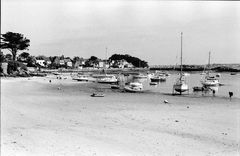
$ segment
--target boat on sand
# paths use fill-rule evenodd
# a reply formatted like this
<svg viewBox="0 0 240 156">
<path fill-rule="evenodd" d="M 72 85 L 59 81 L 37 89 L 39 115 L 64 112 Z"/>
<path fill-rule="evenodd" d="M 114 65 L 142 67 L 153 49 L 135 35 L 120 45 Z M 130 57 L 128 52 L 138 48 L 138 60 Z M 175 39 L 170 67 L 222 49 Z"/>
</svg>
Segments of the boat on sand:
<svg viewBox="0 0 240 156">
<path fill-rule="evenodd" d="M 135 92 L 133 93 L 139 92 L 143 92 L 143 87 L 142 83 L 136 82 L 132 82 L 130 83 L 128 84 L 130 85 L 125 86 L 124 89 L 126 92 Z"/>
<path fill-rule="evenodd" d="M 90 95 L 93 97 L 102 97 L 106 96 L 102 93 L 94 93 Z"/>
<path fill-rule="evenodd" d="M 189 89 L 184 76 L 182 73 L 182 31 L 181 33 L 181 61 L 180 70 L 180 74 L 179 74 L 180 76 L 174 84 L 173 87 L 173 93 L 174 95 L 175 91 L 180 93 L 181 96 L 182 92 L 189 91 Z"/>
</svg>

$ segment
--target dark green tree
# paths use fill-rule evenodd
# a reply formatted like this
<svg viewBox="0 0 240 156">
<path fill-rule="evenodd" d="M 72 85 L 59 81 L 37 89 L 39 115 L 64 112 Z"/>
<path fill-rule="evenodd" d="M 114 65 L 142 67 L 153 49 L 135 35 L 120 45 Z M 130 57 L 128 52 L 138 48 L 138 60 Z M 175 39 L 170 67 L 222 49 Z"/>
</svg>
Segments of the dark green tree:
<svg viewBox="0 0 240 156">
<path fill-rule="evenodd" d="M 17 52 L 20 50 L 26 50 L 30 45 L 30 40 L 24 37 L 23 34 L 11 32 L 8 32 L 4 34 L 1 34 L 1 49 L 8 49 L 12 54 L 14 62 L 16 59 Z"/>
<path fill-rule="evenodd" d="M 147 62 L 136 57 L 133 57 L 127 54 L 124 55 L 120 54 L 114 54 L 108 59 L 111 60 L 120 60 L 124 59 L 125 60 L 129 63 L 131 63 L 136 67 L 148 67 L 148 63 Z"/>
<path fill-rule="evenodd" d="M 26 61 L 27 59 L 30 55 L 29 53 L 25 52 L 24 52 L 20 54 L 18 58 L 19 61 Z"/>
</svg>

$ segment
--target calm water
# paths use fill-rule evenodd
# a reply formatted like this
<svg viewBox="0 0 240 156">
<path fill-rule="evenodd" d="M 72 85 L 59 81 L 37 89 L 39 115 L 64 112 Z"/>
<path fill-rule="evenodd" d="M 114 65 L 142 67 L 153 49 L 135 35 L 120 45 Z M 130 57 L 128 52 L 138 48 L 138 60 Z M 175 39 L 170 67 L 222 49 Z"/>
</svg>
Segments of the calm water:
<svg viewBox="0 0 240 156">
<path fill-rule="evenodd" d="M 230 73 L 221 73 L 221 76 L 219 77 L 220 83 L 223 83 L 224 85 L 225 86 L 220 86 L 215 89 L 217 89 L 215 95 L 217 96 L 224 97 L 228 97 L 228 92 L 231 91 L 235 94 L 232 96 L 240 98 L 240 74 L 236 75 L 230 75 Z M 166 82 L 161 82 L 157 85 L 149 85 L 150 81 L 150 79 L 138 79 L 135 81 L 140 81 L 143 83 L 144 87 L 144 89 L 149 91 L 150 92 L 170 93 L 172 93 L 173 84 L 179 76 L 178 77 L 177 73 L 173 73 L 168 77 L 167 78 Z M 199 74 L 201 73 L 193 73 L 186 77 L 187 82 L 189 86 L 190 91 L 188 92 L 191 94 L 197 94 L 201 95 L 203 93 L 201 92 L 193 92 L 192 88 L 195 86 L 202 86 L 200 82 L 202 75 Z M 131 75 L 126 78 L 129 81 L 133 80 Z M 210 93 L 206 93 L 206 95 L 212 95 L 211 91 Z M 212 75 L 217 75 L 214 73 L 212 73 Z"/>
</svg>

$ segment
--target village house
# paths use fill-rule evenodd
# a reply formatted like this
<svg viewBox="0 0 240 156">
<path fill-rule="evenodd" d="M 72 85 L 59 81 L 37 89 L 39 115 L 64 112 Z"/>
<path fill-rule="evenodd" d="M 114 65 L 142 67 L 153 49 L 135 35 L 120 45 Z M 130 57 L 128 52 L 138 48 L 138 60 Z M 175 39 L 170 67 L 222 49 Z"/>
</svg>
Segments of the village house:
<svg viewBox="0 0 240 156">
<path fill-rule="evenodd" d="M 75 68 L 82 69 L 85 64 L 86 60 L 87 59 L 80 58 L 76 60 L 75 61 L 73 67 Z"/>
<path fill-rule="evenodd" d="M 72 60 L 69 58 L 65 58 L 64 61 L 64 65 L 65 63 L 66 67 L 71 67 L 69 68 L 73 67 Z M 60 61 L 61 61 L 61 60 L 60 59 Z"/>
<path fill-rule="evenodd" d="M 126 60 L 122 59 L 123 60 L 112 60 L 110 64 L 111 67 L 118 68 L 132 68 L 135 67 L 131 64 L 133 63 L 128 63 Z"/>
<path fill-rule="evenodd" d="M 36 58 L 36 64 L 38 64 L 43 67 L 45 67 L 45 60 L 41 58 Z"/>
</svg>

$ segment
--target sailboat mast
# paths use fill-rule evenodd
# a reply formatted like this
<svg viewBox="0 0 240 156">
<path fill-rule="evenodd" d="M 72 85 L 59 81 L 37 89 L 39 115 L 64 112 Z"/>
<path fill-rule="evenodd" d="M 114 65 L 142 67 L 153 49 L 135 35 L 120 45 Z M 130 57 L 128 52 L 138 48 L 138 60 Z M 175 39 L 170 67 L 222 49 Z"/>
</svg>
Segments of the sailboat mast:
<svg viewBox="0 0 240 156">
<path fill-rule="evenodd" d="M 208 65 L 210 69 L 210 60 L 211 52 L 209 50 L 209 54 Z"/>
<path fill-rule="evenodd" d="M 107 46 L 106 49 L 105 54 L 105 58 L 107 61 Z"/>
<path fill-rule="evenodd" d="M 180 61 L 181 59 L 180 72 L 180 80 L 182 77 L 182 39 L 183 33 L 181 31 L 181 54 Z"/>
</svg>

